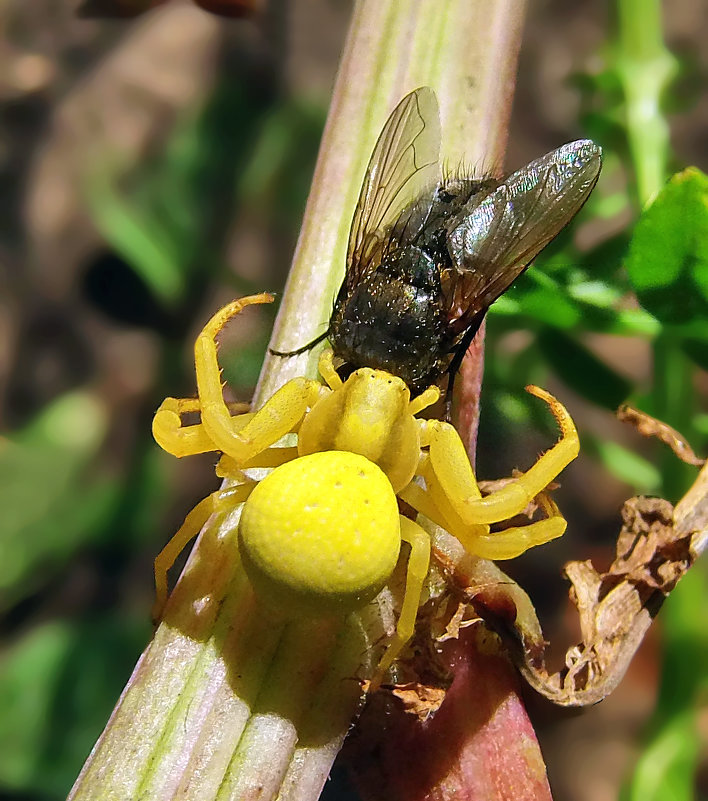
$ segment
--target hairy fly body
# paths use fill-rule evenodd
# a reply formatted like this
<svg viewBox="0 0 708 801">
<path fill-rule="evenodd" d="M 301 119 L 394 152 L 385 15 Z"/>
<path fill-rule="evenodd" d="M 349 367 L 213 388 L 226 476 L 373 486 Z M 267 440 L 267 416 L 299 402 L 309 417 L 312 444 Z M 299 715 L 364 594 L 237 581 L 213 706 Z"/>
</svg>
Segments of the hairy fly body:
<svg viewBox="0 0 708 801">
<path fill-rule="evenodd" d="M 337 296 L 328 332 L 334 353 L 352 370 L 365 366 L 385 370 L 400 377 L 416 392 L 440 381 L 446 371 L 453 375 L 489 307 L 583 206 L 597 180 L 601 165 L 601 148 L 586 139 L 564 145 L 503 179 L 442 179 L 439 163 L 440 127 L 437 99 L 431 88 L 422 87 L 407 95 L 392 112 L 376 144 L 367 169 L 350 232 L 345 279 Z"/>
</svg>

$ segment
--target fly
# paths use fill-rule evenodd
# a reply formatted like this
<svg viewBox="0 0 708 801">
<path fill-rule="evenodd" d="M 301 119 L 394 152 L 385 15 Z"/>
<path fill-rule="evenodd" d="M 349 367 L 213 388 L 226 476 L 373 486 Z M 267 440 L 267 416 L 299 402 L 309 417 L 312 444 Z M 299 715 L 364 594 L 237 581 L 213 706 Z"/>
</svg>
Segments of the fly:
<svg viewBox="0 0 708 801">
<path fill-rule="evenodd" d="M 602 150 L 589 139 L 563 145 L 503 179 L 443 178 L 439 162 L 440 127 L 438 103 L 433 89 L 423 86 L 404 97 L 391 114 L 378 139 L 367 168 L 350 230 L 345 277 L 335 302 L 327 335 L 335 355 L 345 362 L 347 371 L 367 367 L 384 370 L 402 378 L 415 393 L 437 383 L 449 372 L 448 395 L 464 355 L 491 304 L 500 297 L 583 206 L 599 177 Z"/>
</svg>

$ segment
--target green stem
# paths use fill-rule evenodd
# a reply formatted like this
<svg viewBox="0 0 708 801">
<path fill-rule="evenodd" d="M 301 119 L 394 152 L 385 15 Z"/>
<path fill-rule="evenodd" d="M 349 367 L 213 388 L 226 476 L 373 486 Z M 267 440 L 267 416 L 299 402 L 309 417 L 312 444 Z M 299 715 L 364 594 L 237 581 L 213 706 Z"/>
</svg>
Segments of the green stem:
<svg viewBox="0 0 708 801">
<path fill-rule="evenodd" d="M 650 202 L 666 181 L 668 156 L 670 151 L 669 126 L 661 110 L 661 98 L 677 69 L 675 59 L 663 43 L 661 0 L 618 0 L 618 17 L 617 67 L 625 94 L 627 133 L 636 176 L 639 202 L 643 206 Z M 674 338 L 662 331 L 654 341 L 653 414 L 688 435 L 694 403 L 691 381 L 691 368 Z M 664 478 L 664 493 L 670 498 L 678 498 L 686 490 L 691 476 L 671 453 L 662 453 L 662 474 Z"/>
<path fill-rule="evenodd" d="M 692 421 L 695 408 L 695 394 L 693 386 L 693 368 L 691 362 L 684 354 L 674 336 L 664 331 L 653 343 L 654 367 L 653 390 L 653 414 L 678 430 L 692 440 Z M 663 478 L 662 495 L 674 502 L 683 495 L 695 477 L 695 468 L 682 462 L 669 450 L 662 446 L 660 451 L 661 473 Z"/>
<path fill-rule="evenodd" d="M 706 663 L 705 621 L 693 613 L 705 606 L 705 576 L 695 567 L 668 600 L 663 611 L 665 638 L 659 702 L 650 725 L 650 736 L 632 779 L 623 792 L 623 799 L 649 801 L 667 797 L 667 793 L 688 798 L 692 791 L 698 756 L 695 702 Z M 677 70 L 676 61 L 663 43 L 660 0 L 618 0 L 618 68 L 625 92 L 627 132 L 637 180 L 638 197 L 642 207 L 652 200 L 667 179 L 667 164 L 670 147 L 668 124 L 660 109 L 661 97 Z M 653 413 L 691 438 L 691 424 L 695 403 L 691 365 L 671 333 L 662 332 L 654 341 Z M 663 495 L 674 500 L 682 495 L 692 480 L 695 470 L 678 461 L 672 453 L 663 451 L 662 456 Z M 700 649 L 702 659 L 695 655 Z"/>
<path fill-rule="evenodd" d="M 639 201 L 643 207 L 659 190 L 667 178 L 667 160 L 670 149 L 668 125 L 661 111 L 661 98 L 677 69 L 675 59 L 665 46 L 663 40 L 660 0 L 618 0 L 618 20 L 617 67 L 625 94 L 627 134 L 636 172 Z"/>
</svg>

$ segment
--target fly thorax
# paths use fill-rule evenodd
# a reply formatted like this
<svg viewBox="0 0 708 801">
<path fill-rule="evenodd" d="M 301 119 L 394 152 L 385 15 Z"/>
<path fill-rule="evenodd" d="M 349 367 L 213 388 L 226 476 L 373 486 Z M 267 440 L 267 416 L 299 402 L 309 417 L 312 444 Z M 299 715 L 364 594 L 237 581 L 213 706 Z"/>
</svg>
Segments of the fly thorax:
<svg viewBox="0 0 708 801">
<path fill-rule="evenodd" d="M 411 480 L 417 466 L 420 450 L 418 426 L 408 409 L 410 398 L 409 390 L 401 379 L 382 371 L 362 368 L 351 375 L 342 387 L 319 401 L 306 417 L 300 429 L 298 450 L 301 455 L 326 450 L 350 451 L 366 457 L 379 466 L 391 481 L 396 492 Z"/>
</svg>

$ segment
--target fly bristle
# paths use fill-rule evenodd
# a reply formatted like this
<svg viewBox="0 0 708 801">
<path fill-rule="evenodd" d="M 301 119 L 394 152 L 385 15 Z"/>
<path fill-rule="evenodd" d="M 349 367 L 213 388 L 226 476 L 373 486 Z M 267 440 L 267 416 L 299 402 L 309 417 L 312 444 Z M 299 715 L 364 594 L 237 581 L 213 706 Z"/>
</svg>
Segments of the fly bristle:
<svg viewBox="0 0 708 801">
<path fill-rule="evenodd" d="M 503 174 L 502 165 L 496 160 L 488 164 L 486 160 L 475 165 L 465 162 L 456 162 L 454 166 L 447 160 L 443 162 L 442 171 L 443 178 L 441 184 L 443 186 L 451 184 L 475 182 L 484 183 L 498 179 Z"/>
</svg>

